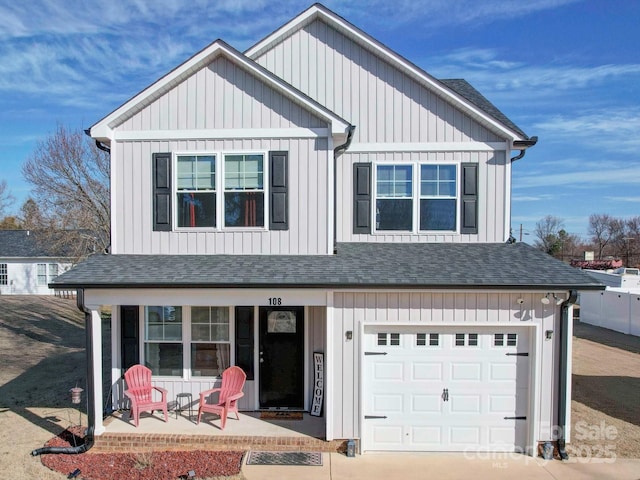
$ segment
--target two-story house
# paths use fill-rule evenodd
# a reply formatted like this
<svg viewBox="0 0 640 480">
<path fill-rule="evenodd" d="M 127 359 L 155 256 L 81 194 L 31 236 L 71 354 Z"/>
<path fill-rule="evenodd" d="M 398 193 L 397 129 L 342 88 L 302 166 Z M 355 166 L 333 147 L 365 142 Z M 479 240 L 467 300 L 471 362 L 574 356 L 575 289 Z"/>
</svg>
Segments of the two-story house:
<svg viewBox="0 0 640 480">
<path fill-rule="evenodd" d="M 511 165 L 536 143 L 464 80 L 438 80 L 322 5 L 315 4 L 242 54 L 219 39 L 191 57 L 91 127 L 89 134 L 111 153 L 112 253 L 93 256 L 52 283 L 57 288 L 76 288 L 87 312 L 93 347 L 99 352 L 101 337 L 99 308 L 112 305 L 112 382 L 118 403 L 118 383 L 124 369 L 139 362 L 152 368 L 154 383 L 168 389 L 170 398 L 211 388 L 229 365 L 241 365 L 248 377 L 241 410 L 292 409 L 323 415 L 325 439 L 358 439 L 361 451 L 434 451 L 501 450 L 534 453 L 540 441 L 562 441 L 569 414 L 571 307 L 579 290 L 600 288 L 590 277 L 525 244 L 510 243 Z M 314 406 L 314 353 L 323 353 L 323 404 Z M 92 402 L 100 412 L 102 373 L 95 363 Z M 95 434 L 105 432 L 101 418 L 95 419 Z"/>
</svg>

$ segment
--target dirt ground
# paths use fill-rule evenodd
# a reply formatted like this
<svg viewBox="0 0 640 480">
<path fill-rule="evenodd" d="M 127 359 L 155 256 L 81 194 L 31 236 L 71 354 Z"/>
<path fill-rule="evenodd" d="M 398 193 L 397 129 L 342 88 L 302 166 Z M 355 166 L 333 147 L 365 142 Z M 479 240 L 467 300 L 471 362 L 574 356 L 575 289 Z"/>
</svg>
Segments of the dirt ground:
<svg viewBox="0 0 640 480">
<path fill-rule="evenodd" d="M 66 428 L 87 423 L 80 411 L 71 403 L 69 390 L 76 385 L 83 386 L 85 377 L 84 330 L 83 314 L 76 308 L 75 300 L 33 296 L 1 296 L 0 301 L 0 472 L 11 472 L 11 478 L 26 479 L 59 480 L 67 477 L 43 467 L 39 457 L 32 457 L 29 453 Z M 572 441 L 568 448 L 569 454 L 579 456 L 640 458 L 640 339 L 576 322 L 574 332 L 572 425 L 573 431 Z"/>
</svg>

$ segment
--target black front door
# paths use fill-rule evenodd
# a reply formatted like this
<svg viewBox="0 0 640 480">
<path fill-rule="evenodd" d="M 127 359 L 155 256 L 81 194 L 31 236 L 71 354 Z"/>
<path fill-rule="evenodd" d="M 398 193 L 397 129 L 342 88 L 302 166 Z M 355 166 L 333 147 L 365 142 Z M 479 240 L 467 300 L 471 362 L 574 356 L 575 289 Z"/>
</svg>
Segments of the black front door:
<svg viewBox="0 0 640 480">
<path fill-rule="evenodd" d="M 260 408 L 302 409 L 304 405 L 304 307 L 260 307 L 259 347 L 259 396 Z"/>
</svg>

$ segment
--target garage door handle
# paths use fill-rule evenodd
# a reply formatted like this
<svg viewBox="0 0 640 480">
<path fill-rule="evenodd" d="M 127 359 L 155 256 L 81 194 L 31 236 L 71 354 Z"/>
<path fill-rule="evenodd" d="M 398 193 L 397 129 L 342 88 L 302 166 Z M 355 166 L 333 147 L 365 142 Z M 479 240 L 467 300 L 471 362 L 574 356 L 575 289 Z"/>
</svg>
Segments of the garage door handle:
<svg viewBox="0 0 640 480">
<path fill-rule="evenodd" d="M 517 353 L 507 353 L 504 355 L 509 356 L 527 356 L 529 355 L 528 352 L 519 352 Z"/>
<path fill-rule="evenodd" d="M 369 415 L 365 415 L 364 418 L 367 419 L 387 419 L 387 416 L 379 416 Z"/>
<path fill-rule="evenodd" d="M 528 418 L 525 416 L 515 416 L 511 417 L 504 417 L 505 420 L 525 420 Z"/>
<path fill-rule="evenodd" d="M 373 355 L 387 355 L 387 352 L 364 352 L 365 357 L 366 356 Z"/>
</svg>

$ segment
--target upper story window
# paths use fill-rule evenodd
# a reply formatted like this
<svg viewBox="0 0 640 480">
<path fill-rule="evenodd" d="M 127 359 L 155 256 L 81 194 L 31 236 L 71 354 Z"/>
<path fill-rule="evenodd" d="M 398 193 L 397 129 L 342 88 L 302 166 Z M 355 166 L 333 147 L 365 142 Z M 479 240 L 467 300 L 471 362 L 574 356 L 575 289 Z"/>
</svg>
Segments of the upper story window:
<svg viewBox="0 0 640 480">
<path fill-rule="evenodd" d="M 376 181 L 376 230 L 411 231 L 413 222 L 413 165 L 378 165 Z"/>
<path fill-rule="evenodd" d="M 178 227 L 216 227 L 216 155 L 179 155 L 176 162 L 177 178 L 176 206 Z"/>
<path fill-rule="evenodd" d="M 458 186 L 456 165 L 450 164 L 390 164 L 377 164 L 376 169 L 375 194 L 376 231 L 404 231 L 408 232 L 427 231 L 457 231 Z"/>
<path fill-rule="evenodd" d="M 265 227 L 265 155 L 261 153 L 242 154 L 226 153 L 197 155 L 191 154 L 177 154 L 175 160 L 175 214 L 177 227 L 183 229 L 194 228 Z"/>
<path fill-rule="evenodd" d="M 225 227 L 263 227 L 265 206 L 264 197 L 264 155 L 260 154 L 240 155 L 233 154 L 224 156 L 224 209 Z"/>
<path fill-rule="evenodd" d="M 420 230 L 435 230 L 456 231 L 457 191 L 456 172 L 456 165 L 420 165 Z"/>
</svg>

